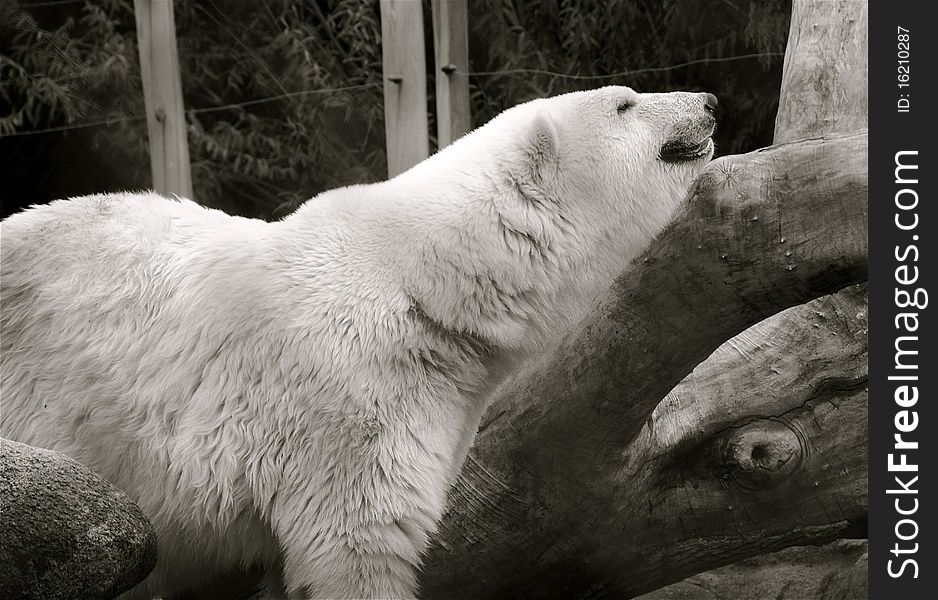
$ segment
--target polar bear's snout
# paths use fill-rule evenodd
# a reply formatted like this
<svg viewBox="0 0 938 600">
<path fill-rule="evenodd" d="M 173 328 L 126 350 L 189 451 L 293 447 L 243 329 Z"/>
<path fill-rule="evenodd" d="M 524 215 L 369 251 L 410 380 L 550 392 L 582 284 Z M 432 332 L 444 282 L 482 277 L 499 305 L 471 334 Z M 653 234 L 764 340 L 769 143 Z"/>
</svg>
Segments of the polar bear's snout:
<svg viewBox="0 0 938 600">
<path fill-rule="evenodd" d="M 675 124 L 660 150 L 659 157 L 662 161 L 672 163 L 694 161 L 707 158 L 712 154 L 713 148 L 712 136 L 716 127 L 715 111 L 718 105 L 718 100 L 716 96 L 710 93 L 703 92 L 698 95 L 701 101 L 699 110 L 692 111 L 693 114 Z"/>
</svg>

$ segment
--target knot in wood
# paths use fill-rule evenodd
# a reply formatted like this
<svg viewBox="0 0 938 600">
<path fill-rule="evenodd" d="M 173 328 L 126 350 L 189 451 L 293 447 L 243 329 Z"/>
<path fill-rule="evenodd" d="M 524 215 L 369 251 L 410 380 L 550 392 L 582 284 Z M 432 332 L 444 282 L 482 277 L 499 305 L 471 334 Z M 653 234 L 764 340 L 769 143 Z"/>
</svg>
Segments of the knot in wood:
<svg viewBox="0 0 938 600">
<path fill-rule="evenodd" d="M 723 451 L 723 460 L 729 472 L 740 485 L 751 489 L 771 487 L 783 481 L 799 468 L 804 461 L 805 445 L 802 436 L 785 421 L 773 418 L 756 420 L 737 428 L 726 438 Z"/>
</svg>

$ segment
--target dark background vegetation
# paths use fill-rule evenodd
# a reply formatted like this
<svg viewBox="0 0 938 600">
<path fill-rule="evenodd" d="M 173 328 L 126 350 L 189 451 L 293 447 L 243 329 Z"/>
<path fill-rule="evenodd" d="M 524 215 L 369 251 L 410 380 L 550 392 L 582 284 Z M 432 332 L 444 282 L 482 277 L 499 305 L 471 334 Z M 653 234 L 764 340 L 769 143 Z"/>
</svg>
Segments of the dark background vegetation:
<svg viewBox="0 0 938 600">
<path fill-rule="evenodd" d="M 381 32 L 378 0 L 178 0 L 174 3 L 195 197 L 203 204 L 250 217 L 277 218 L 323 190 L 342 185 L 386 178 L 381 74 Z M 791 1 L 722 0 L 469 0 L 471 100 L 474 127 L 508 107 L 531 98 L 611 84 L 626 84 L 640 91 L 705 90 L 720 96 L 718 154 L 745 152 L 771 143 Z M 2 217 L 31 204 L 94 192 L 143 189 L 151 184 L 132 0 L 25 0 L 0 3 L 0 148 Z M 425 2 L 431 132 L 433 99 L 432 37 L 429 4 Z"/>
</svg>

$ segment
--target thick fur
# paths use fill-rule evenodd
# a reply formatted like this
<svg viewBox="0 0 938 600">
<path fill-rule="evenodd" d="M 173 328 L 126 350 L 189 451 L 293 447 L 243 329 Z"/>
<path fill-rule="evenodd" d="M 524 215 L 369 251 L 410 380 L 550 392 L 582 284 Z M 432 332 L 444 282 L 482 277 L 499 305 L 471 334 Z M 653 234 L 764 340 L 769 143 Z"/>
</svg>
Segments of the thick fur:
<svg viewBox="0 0 938 600">
<path fill-rule="evenodd" d="M 712 151 L 711 143 L 695 161 L 665 162 L 658 157 L 662 146 L 675 140 L 694 144 L 708 139 L 714 124 L 700 93 L 638 94 L 626 87 L 610 87 L 521 104 L 390 182 L 329 190 L 278 223 L 235 218 L 185 200 L 169 200 L 150 193 L 109 194 L 58 201 L 14 215 L 2 223 L 2 436 L 67 453 L 106 476 L 139 503 L 157 531 L 160 557 L 156 569 L 127 598 L 169 597 L 239 565 L 260 563 L 279 573 L 291 597 L 413 597 L 416 566 L 444 507 L 445 495 L 473 437 L 489 391 L 508 370 L 572 320 L 661 231 Z"/>
</svg>

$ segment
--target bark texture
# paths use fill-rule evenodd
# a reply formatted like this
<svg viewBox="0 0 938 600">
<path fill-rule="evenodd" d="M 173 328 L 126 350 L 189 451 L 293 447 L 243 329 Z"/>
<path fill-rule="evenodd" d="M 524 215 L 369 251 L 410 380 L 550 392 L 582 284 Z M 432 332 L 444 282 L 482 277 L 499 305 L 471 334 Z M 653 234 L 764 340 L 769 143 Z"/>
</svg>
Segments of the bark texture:
<svg viewBox="0 0 938 600">
<path fill-rule="evenodd" d="M 796 541 L 819 543 L 846 535 L 865 535 L 867 507 L 867 331 L 866 288 L 864 284 L 786 311 L 747 330 L 714 353 L 662 401 L 624 455 L 626 481 L 620 502 L 629 518 L 635 558 L 627 570 L 632 577 L 623 589 L 629 593 L 655 588 L 654 584 L 787 546 Z"/>
</svg>

